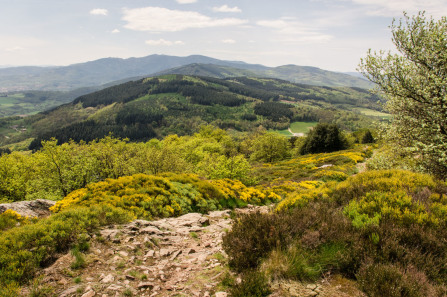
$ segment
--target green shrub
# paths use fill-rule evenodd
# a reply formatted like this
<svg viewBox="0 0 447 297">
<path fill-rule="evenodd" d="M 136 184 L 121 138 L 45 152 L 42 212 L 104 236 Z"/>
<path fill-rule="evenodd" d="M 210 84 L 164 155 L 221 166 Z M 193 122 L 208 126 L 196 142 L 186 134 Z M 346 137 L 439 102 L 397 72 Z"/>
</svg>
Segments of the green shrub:
<svg viewBox="0 0 447 297">
<path fill-rule="evenodd" d="M 22 283 L 31 278 L 32 278 L 37 269 L 52 262 L 57 254 L 68 250 L 85 233 L 92 232 L 100 226 L 116 223 L 125 223 L 133 218 L 129 213 L 122 210 L 104 205 L 87 208 L 77 208 L 71 209 L 41 220 L 35 223 L 11 229 L 0 233 L 0 287 L 11 282 Z"/>
<path fill-rule="evenodd" d="M 230 289 L 230 293 L 232 297 L 262 297 L 270 295 L 271 293 L 266 276 L 262 273 L 254 270 L 246 272 L 242 276 L 241 283 L 235 285 Z"/>
</svg>

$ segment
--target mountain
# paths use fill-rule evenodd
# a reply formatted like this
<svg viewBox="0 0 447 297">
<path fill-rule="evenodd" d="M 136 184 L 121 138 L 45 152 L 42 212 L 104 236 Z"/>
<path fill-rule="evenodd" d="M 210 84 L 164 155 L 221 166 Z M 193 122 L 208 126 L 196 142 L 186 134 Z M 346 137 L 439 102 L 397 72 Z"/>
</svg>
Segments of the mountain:
<svg viewBox="0 0 447 297">
<path fill-rule="evenodd" d="M 370 86 L 368 82 L 354 78 L 349 75 L 322 70 L 318 68 L 289 65 L 272 68 L 260 65 L 234 61 L 225 61 L 199 55 L 195 55 L 184 57 L 161 55 L 151 55 L 146 57 L 125 59 L 117 58 L 105 58 L 89 62 L 60 67 L 16 67 L 0 69 L 0 92 L 6 92 L 28 90 L 72 90 L 77 88 L 103 85 L 115 81 L 128 79 L 129 77 L 150 76 L 172 68 L 179 73 L 183 70 L 177 67 L 193 64 L 202 64 L 211 69 L 213 64 L 216 68 L 212 69 L 213 77 L 222 77 L 248 75 L 253 76 L 264 76 L 283 79 L 295 82 L 317 85 L 338 86 L 352 86 L 366 88 Z M 221 69 L 224 73 L 218 74 Z M 231 68 L 225 70 L 225 66 Z"/>
<path fill-rule="evenodd" d="M 186 57 L 181 57 L 162 55 L 152 55 L 140 58 L 130 58 L 126 59 L 116 58 L 105 58 L 89 62 L 60 67 L 16 67 L 0 69 L 0 92 L 23 90 L 69 90 L 82 87 L 103 85 L 111 82 L 137 76 L 148 76 L 157 72 L 171 68 L 194 63 L 200 63 L 232 66 L 236 67 L 243 66 L 251 69 L 255 69 L 261 66 L 256 65 L 250 65 L 240 62 L 225 61 L 198 55 L 194 55 Z"/>
<path fill-rule="evenodd" d="M 181 75 L 166 75 L 157 77 L 151 77 L 128 82 L 78 97 L 72 102 L 42 113 L 22 119 L 4 119 L 0 124 L 0 130 L 4 137 L 0 137 L 0 144 L 11 143 L 30 137 L 35 138 L 30 148 L 34 149 L 40 146 L 41 141 L 55 137 L 62 143 L 72 139 L 76 141 L 84 140 L 89 141 L 112 133 L 116 136 L 137 141 L 174 134 L 187 135 L 194 133 L 204 124 L 210 124 L 223 128 L 229 128 L 240 131 L 251 131 L 260 126 L 269 129 L 283 130 L 288 128 L 293 122 L 335 122 L 344 129 L 354 130 L 371 125 L 372 119 L 362 115 L 356 110 L 361 109 L 379 110 L 378 97 L 361 88 L 316 86 L 301 84 L 294 84 L 284 80 L 274 79 L 241 77 L 224 79 Z M 17 128 L 11 136 L 5 132 L 11 126 L 26 128 L 26 133 L 17 134 Z"/>
</svg>

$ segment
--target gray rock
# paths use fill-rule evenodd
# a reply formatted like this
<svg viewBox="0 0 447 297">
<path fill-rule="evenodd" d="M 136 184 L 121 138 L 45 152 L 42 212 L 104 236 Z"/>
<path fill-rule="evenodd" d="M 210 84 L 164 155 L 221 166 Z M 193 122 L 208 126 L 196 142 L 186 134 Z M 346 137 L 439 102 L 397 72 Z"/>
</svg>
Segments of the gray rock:
<svg viewBox="0 0 447 297">
<path fill-rule="evenodd" d="M 114 276 L 112 274 L 108 274 L 108 275 L 104 277 L 101 281 L 103 283 L 110 283 L 114 281 Z"/>
<path fill-rule="evenodd" d="M 9 209 L 13 210 L 22 216 L 37 217 L 42 217 L 50 215 L 51 213 L 49 209 L 52 206 L 56 203 L 55 201 L 42 199 L 39 199 L 31 201 L 23 201 L 10 203 L 0 204 L 0 214 Z"/>
</svg>

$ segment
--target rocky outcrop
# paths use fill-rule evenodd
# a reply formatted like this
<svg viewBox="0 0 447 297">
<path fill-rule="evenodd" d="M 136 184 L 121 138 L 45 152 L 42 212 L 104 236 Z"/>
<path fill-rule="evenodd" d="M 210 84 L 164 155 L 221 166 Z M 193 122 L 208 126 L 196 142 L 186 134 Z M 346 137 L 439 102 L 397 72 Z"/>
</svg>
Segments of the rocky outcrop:
<svg viewBox="0 0 447 297">
<path fill-rule="evenodd" d="M 128 224 L 108 226 L 92 236 L 89 250 L 85 255 L 85 268 L 72 270 L 71 266 L 75 259 L 70 252 L 62 256 L 51 266 L 43 270 L 41 274 L 43 285 L 52 286 L 55 296 L 74 297 L 74 296 L 89 297 L 98 296 L 103 297 L 140 296 L 144 297 L 169 296 L 225 297 L 229 294 L 219 285 L 229 271 L 226 255 L 221 246 L 223 235 L 232 228 L 231 210 L 214 211 L 207 214 L 191 213 L 175 218 L 167 218 L 154 221 L 136 220 Z M 342 297 L 349 296 L 362 296 L 364 295 L 339 293 L 346 288 L 343 283 L 338 287 L 322 283 L 309 285 L 298 283 L 273 284 L 274 293 L 271 297 L 300 296 Z M 242 214 L 255 211 L 268 212 L 268 206 L 258 207 L 241 208 L 234 211 Z M 30 289 L 24 288 L 21 296 L 29 296 Z"/>
<path fill-rule="evenodd" d="M 0 204 L 0 213 L 2 213 L 9 209 L 13 210 L 22 216 L 35 217 L 42 217 L 50 215 L 51 213 L 49 209 L 52 206 L 56 203 L 55 201 L 42 199 L 36 199 L 38 200 L 27 201 L 23 201 L 11 203 Z"/>
</svg>

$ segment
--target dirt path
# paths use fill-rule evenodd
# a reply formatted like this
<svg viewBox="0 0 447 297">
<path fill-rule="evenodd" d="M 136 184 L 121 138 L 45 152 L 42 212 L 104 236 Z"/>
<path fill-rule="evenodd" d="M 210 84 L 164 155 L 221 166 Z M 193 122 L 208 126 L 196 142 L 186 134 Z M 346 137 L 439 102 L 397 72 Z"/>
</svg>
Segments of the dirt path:
<svg viewBox="0 0 447 297">
<path fill-rule="evenodd" d="M 154 221 L 137 220 L 124 225 L 110 226 L 101 230 L 90 241 L 90 249 L 85 255 L 85 267 L 80 269 L 71 268 L 76 259 L 69 253 L 61 257 L 50 267 L 41 272 L 41 285 L 53 287 L 54 296 L 66 297 L 79 296 L 83 297 L 136 296 L 195 296 L 206 297 L 211 296 L 224 297 L 228 295 L 219 284 L 229 271 L 225 254 L 221 247 L 222 237 L 231 227 L 230 210 L 216 211 L 205 214 L 192 213 L 176 218 L 170 218 Z M 362 296 L 353 294 L 349 295 L 343 292 L 352 287 L 323 281 L 316 284 L 305 284 L 289 282 L 273 285 L 275 293 L 271 296 Z M 257 210 L 268 212 L 267 206 L 236 210 L 241 213 Z M 30 296 L 28 288 L 22 290 L 22 296 Z"/>
</svg>

